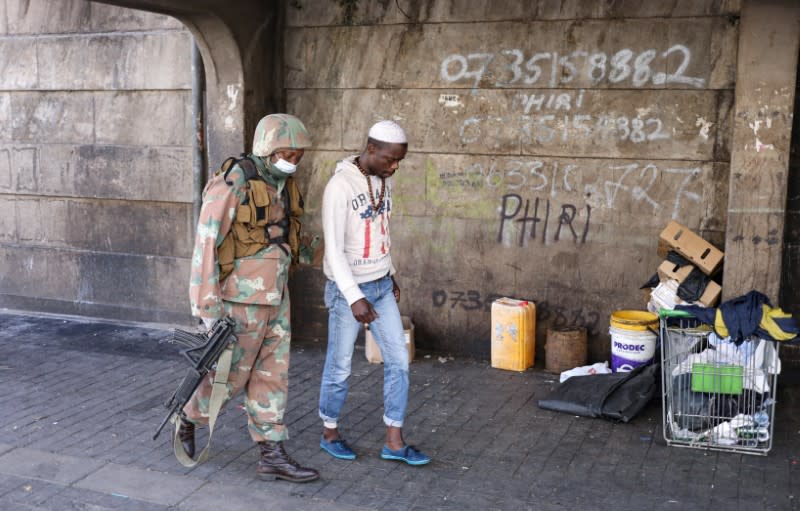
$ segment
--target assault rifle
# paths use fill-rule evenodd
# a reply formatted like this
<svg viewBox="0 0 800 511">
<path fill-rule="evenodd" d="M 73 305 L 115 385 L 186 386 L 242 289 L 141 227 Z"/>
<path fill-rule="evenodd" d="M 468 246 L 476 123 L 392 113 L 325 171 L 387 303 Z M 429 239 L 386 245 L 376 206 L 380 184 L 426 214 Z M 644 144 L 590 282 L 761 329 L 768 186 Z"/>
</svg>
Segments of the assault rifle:
<svg viewBox="0 0 800 511">
<path fill-rule="evenodd" d="M 153 440 L 157 438 L 163 428 L 172 416 L 181 411 L 205 376 L 213 367 L 226 347 L 230 344 L 237 341 L 234 331 L 235 322 L 229 317 L 225 317 L 217 320 L 207 334 L 195 334 L 177 329 L 174 329 L 169 341 L 187 347 L 180 353 L 189 360 L 191 366 L 186 375 L 165 405 L 169 412 L 156 430 Z"/>
</svg>

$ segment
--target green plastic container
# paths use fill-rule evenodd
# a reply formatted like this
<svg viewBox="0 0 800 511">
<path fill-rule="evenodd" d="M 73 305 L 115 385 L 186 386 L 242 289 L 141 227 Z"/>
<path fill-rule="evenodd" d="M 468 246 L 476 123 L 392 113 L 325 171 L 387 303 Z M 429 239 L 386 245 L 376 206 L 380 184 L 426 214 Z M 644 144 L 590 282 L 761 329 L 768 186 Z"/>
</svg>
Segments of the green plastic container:
<svg viewBox="0 0 800 511">
<path fill-rule="evenodd" d="M 697 363 L 692 365 L 691 391 L 698 392 L 739 395 L 743 389 L 743 367 L 734 365 L 721 365 Z"/>
</svg>

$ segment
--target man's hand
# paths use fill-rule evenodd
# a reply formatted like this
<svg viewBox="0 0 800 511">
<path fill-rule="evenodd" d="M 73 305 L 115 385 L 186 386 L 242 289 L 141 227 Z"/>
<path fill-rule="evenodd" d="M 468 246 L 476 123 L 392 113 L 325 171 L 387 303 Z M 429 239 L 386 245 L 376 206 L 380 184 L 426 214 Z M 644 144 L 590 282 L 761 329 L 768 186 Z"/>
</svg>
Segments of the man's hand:
<svg viewBox="0 0 800 511">
<path fill-rule="evenodd" d="M 399 303 L 400 299 L 400 289 L 395 280 L 393 276 L 392 275 L 393 289 L 393 293 L 395 297 L 397 302 Z"/>
<path fill-rule="evenodd" d="M 371 303 L 364 298 L 362 298 L 355 302 L 351 305 L 351 310 L 356 320 L 363 324 L 368 324 L 375 320 L 378 316 Z"/>
</svg>

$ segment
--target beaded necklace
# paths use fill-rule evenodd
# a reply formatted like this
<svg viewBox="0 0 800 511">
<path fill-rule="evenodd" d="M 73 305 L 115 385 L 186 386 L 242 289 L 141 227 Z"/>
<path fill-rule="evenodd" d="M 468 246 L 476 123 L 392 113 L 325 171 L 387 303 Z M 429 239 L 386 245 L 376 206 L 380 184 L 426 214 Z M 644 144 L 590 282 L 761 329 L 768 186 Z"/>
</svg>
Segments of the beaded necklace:
<svg viewBox="0 0 800 511">
<path fill-rule="evenodd" d="M 354 161 L 355 164 L 359 170 L 366 178 L 368 185 L 369 197 L 372 208 L 372 216 L 377 216 L 378 212 L 383 205 L 385 193 L 385 178 L 381 177 L 381 189 L 377 205 L 375 199 L 370 177 L 368 173 L 360 164 L 359 157 L 356 157 Z"/>
</svg>

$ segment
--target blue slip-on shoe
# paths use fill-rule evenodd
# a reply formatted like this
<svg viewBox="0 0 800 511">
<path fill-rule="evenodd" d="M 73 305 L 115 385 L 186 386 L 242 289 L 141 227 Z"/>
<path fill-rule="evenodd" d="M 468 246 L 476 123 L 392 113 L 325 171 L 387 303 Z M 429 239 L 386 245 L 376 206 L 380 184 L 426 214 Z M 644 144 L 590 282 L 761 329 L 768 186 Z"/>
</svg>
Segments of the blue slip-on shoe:
<svg viewBox="0 0 800 511">
<path fill-rule="evenodd" d="M 337 459 L 350 460 L 356 459 L 356 454 L 347 444 L 344 440 L 340 438 L 332 441 L 327 441 L 321 436 L 320 445 L 321 449 L 322 449 Z"/>
<path fill-rule="evenodd" d="M 384 445 L 381 454 L 381 459 L 403 461 L 410 465 L 423 465 L 428 464 L 431 460 L 431 458 L 410 445 L 406 445 L 402 448 L 398 450 L 392 450 L 387 447 L 389 446 Z"/>
</svg>

